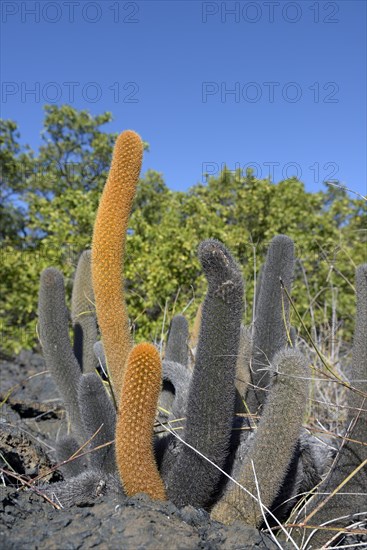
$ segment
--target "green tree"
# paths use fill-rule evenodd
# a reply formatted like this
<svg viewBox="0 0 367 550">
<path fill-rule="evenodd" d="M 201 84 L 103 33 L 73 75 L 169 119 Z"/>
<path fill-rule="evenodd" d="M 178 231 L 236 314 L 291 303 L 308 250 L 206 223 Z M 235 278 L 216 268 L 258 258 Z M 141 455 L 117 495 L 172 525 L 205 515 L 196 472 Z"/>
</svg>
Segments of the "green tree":
<svg viewBox="0 0 367 550">
<path fill-rule="evenodd" d="M 0 165 L 1 169 L 0 176 L 0 243 L 10 242 L 19 246 L 26 233 L 26 225 L 24 217 L 24 208 L 22 204 L 21 199 L 25 189 L 24 178 L 25 169 L 32 161 L 29 155 L 22 153 L 19 141 L 19 133 L 17 130 L 17 125 L 12 121 L 8 121 L 0 120 Z"/>
</svg>

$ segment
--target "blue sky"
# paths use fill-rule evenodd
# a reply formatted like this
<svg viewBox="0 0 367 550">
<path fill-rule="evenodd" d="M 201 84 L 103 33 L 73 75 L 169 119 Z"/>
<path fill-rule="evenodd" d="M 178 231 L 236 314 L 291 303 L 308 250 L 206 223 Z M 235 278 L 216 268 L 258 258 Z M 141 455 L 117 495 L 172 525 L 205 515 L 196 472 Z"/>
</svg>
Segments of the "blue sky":
<svg viewBox="0 0 367 550">
<path fill-rule="evenodd" d="M 203 179 L 203 172 L 216 174 L 224 162 L 230 168 L 253 166 L 258 176 L 267 177 L 270 171 L 274 181 L 297 174 L 310 192 L 320 189 L 324 179 L 336 179 L 358 193 L 366 195 L 366 3 L 362 1 L 243 1 L 239 2 L 163 1 L 36 1 L 10 1 L 2 0 L 2 117 L 17 120 L 23 141 L 36 149 L 40 142 L 44 103 L 68 103 L 79 109 L 87 109 L 94 114 L 111 111 L 115 120 L 104 128 L 109 131 L 135 129 L 150 145 L 150 152 L 145 155 L 143 169 L 151 168 L 162 172 L 170 189 L 185 190 Z"/>
</svg>

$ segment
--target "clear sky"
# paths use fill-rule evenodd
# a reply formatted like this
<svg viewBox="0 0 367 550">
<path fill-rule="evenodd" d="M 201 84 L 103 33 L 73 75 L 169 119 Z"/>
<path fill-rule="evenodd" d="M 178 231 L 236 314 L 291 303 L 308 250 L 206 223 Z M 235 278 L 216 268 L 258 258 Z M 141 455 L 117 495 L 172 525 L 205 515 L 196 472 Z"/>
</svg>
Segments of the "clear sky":
<svg viewBox="0 0 367 550">
<path fill-rule="evenodd" d="M 224 162 L 230 168 L 253 166 L 257 175 L 278 181 L 284 177 L 298 175 L 310 192 L 320 189 L 324 179 L 337 180 L 357 192 L 366 195 L 366 1 L 227 1 L 97 1 L 11 1 L 1 0 L 2 37 L 2 117 L 17 120 L 23 141 L 36 149 L 40 142 L 44 103 L 70 104 L 79 109 L 87 109 L 94 114 L 111 111 L 114 119 L 105 131 L 135 130 L 151 145 L 142 167 L 161 171 L 170 189 L 185 190 L 203 178 L 202 173 L 216 173 Z"/>
</svg>

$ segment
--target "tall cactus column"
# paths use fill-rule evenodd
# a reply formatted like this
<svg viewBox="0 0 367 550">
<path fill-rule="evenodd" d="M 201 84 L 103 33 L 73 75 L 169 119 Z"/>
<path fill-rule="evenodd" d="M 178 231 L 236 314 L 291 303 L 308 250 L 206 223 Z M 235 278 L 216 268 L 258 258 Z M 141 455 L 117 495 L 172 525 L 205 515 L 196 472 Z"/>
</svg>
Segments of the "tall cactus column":
<svg viewBox="0 0 367 550">
<path fill-rule="evenodd" d="M 68 418 L 78 440 L 84 443 L 84 428 L 80 413 L 77 393 L 82 373 L 73 351 L 68 332 L 68 323 L 69 313 L 65 300 L 64 276 L 55 268 L 47 268 L 42 272 L 40 281 L 39 302 L 38 310 L 40 339 L 46 364 L 55 382 L 68 414 Z"/>
<path fill-rule="evenodd" d="M 246 399 L 247 405 L 252 413 L 260 412 L 266 400 L 267 392 L 270 381 L 270 364 L 276 352 L 284 348 L 287 344 L 287 331 L 289 327 L 289 302 L 285 299 L 282 305 L 282 291 L 280 282 L 281 278 L 286 289 L 290 293 L 294 267 L 294 245 L 292 240 L 284 235 L 278 235 L 271 240 L 265 263 L 262 269 L 258 300 L 256 307 L 254 328 L 253 351 L 252 385 Z"/>
<path fill-rule="evenodd" d="M 118 138 L 115 145 L 109 176 L 100 201 L 94 228 L 92 248 L 92 275 L 98 321 L 102 334 L 103 344 L 107 359 L 107 363 L 116 396 L 120 396 L 124 367 L 129 353 L 132 347 L 132 343 L 125 300 L 123 272 L 126 235 L 129 217 L 141 168 L 143 149 L 142 139 L 134 131 L 124 131 Z"/>
<path fill-rule="evenodd" d="M 79 259 L 73 285 L 71 314 L 73 326 L 74 338 L 74 353 L 80 365 L 82 372 L 94 372 L 99 363 L 93 351 L 93 346 L 98 338 L 97 323 L 94 304 L 95 300 L 92 285 L 91 262 L 91 250 L 85 250 L 81 255 Z"/>
<path fill-rule="evenodd" d="M 184 441 L 222 469 L 228 453 L 235 405 L 235 382 L 237 357 L 239 348 L 244 286 L 240 269 L 225 246 L 216 240 L 210 239 L 201 243 L 199 249 L 199 257 L 208 282 L 208 291 L 203 304 L 200 331 L 195 364 L 188 395 L 186 428 L 183 437 Z M 166 482 L 168 496 L 176 505 L 183 506 L 189 504 L 199 507 L 207 506 L 219 484 L 221 474 L 215 467 L 189 447 L 182 444 L 178 458 L 168 476 Z"/>
</svg>

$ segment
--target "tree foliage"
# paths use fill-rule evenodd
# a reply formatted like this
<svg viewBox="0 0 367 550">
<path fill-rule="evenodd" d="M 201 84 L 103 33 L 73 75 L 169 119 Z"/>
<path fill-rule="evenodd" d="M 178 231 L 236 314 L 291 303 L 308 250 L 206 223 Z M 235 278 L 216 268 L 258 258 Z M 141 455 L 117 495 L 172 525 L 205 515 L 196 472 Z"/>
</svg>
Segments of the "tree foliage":
<svg viewBox="0 0 367 550">
<path fill-rule="evenodd" d="M 345 339 L 349 339 L 354 306 L 352 282 L 356 265 L 366 261 L 366 202 L 352 198 L 344 190 L 331 188 L 315 193 L 306 192 L 303 183 L 292 177 L 275 184 L 266 179 L 259 180 L 248 170 L 245 174 L 224 169 L 219 177 L 210 177 L 206 184 L 196 184 L 186 193 L 168 190 L 161 174 L 150 169 L 141 177 L 135 202 L 127 242 L 126 281 L 128 292 L 128 305 L 136 340 L 159 340 L 174 313 L 184 312 L 192 320 L 205 289 L 196 254 L 199 242 L 207 237 L 224 241 L 242 265 L 246 282 L 246 301 L 251 304 L 257 272 L 269 242 L 275 234 L 285 233 L 295 240 L 298 259 L 294 292 L 295 304 L 307 327 L 336 325 Z M 111 119 L 110 113 L 94 116 L 67 106 L 47 106 L 45 115 L 42 144 L 36 154 L 27 147 L 20 146 L 16 123 L 1 120 L 1 207 L 2 221 L 0 226 L 2 301 L 0 310 L 3 321 L 1 348 L 9 353 L 37 345 L 36 315 L 39 275 L 44 267 L 53 266 L 62 270 L 69 285 L 80 253 L 91 245 L 92 229 L 99 199 L 107 174 L 116 135 L 102 129 Z M 248 306 L 245 313 L 246 322 L 252 322 L 252 308 Z"/>
</svg>

